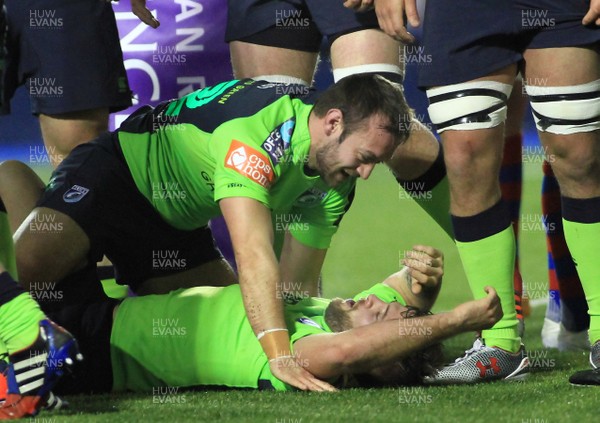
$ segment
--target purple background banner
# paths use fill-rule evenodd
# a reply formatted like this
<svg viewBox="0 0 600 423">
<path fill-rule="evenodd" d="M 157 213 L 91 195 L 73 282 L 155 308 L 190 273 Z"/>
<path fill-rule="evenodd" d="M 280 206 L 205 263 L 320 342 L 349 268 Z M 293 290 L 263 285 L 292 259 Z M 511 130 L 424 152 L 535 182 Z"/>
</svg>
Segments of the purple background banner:
<svg viewBox="0 0 600 423">
<path fill-rule="evenodd" d="M 155 105 L 161 101 L 181 96 L 200 88 L 232 78 L 228 47 L 224 40 L 226 20 L 226 1 L 222 0 L 193 1 L 189 0 L 161 0 L 147 2 L 147 6 L 161 24 L 157 29 L 153 29 L 140 21 L 131 11 L 131 7 L 128 1 L 113 4 L 119 30 L 125 65 L 131 88 L 134 93 L 134 106 L 111 116 L 110 129 L 117 127 L 129 114 L 142 105 L 147 104 Z"/>
</svg>

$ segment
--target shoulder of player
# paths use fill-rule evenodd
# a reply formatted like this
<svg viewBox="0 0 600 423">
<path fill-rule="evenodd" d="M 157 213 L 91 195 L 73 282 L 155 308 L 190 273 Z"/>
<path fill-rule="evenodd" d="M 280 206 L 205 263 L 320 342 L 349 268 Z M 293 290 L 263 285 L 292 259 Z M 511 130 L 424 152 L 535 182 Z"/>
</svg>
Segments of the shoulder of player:
<svg viewBox="0 0 600 423">
<path fill-rule="evenodd" d="M 245 150 L 247 154 L 253 155 L 270 164 L 276 170 L 282 162 L 287 159 L 291 160 L 291 141 L 296 123 L 296 118 L 289 109 L 282 113 L 268 114 L 243 118 L 237 118 L 222 125 L 214 135 L 220 138 L 230 138 L 227 155 L 241 148 Z M 297 165 L 303 165 L 299 160 Z"/>
</svg>

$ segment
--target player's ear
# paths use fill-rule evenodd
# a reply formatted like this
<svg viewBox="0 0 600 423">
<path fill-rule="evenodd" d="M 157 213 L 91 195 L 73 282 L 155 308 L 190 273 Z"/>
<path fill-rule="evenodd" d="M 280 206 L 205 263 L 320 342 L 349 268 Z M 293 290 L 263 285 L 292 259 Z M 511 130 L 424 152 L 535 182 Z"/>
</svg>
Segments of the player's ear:
<svg viewBox="0 0 600 423">
<path fill-rule="evenodd" d="M 343 128 L 342 123 L 343 125 L 343 114 L 341 110 L 333 108 L 334 109 L 329 109 L 325 115 L 324 120 L 324 127 L 326 136 L 335 135 L 336 133 L 341 134 Z"/>
</svg>

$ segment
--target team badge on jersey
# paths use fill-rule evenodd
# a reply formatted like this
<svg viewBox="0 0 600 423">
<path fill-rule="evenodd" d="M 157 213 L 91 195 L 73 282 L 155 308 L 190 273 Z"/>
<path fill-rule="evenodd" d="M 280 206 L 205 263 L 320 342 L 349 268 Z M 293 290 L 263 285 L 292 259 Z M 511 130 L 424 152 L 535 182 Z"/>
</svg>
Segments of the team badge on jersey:
<svg viewBox="0 0 600 423">
<path fill-rule="evenodd" d="M 325 330 L 324 328 L 314 321 L 308 318 L 304 317 L 297 319 L 298 322 L 321 329 L 321 330 Z"/>
<path fill-rule="evenodd" d="M 275 128 L 266 139 L 261 146 L 269 155 L 274 166 L 278 164 L 285 151 L 289 148 L 291 137 L 295 123 L 295 119 L 289 119 Z"/>
<path fill-rule="evenodd" d="M 266 188 L 270 186 L 274 178 L 274 172 L 268 158 L 263 154 L 257 150 L 236 140 L 232 140 L 230 147 L 225 159 L 225 167 L 229 168 L 250 179 L 262 186 Z"/>
<path fill-rule="evenodd" d="M 327 192 L 317 189 L 319 188 L 311 187 L 296 199 L 294 205 L 297 206 L 315 206 L 321 202 L 327 195 Z"/>
<path fill-rule="evenodd" d="M 68 203 L 75 203 L 81 200 L 89 191 L 89 189 L 78 185 L 73 185 L 69 190 L 65 192 L 63 196 L 63 200 Z"/>
</svg>

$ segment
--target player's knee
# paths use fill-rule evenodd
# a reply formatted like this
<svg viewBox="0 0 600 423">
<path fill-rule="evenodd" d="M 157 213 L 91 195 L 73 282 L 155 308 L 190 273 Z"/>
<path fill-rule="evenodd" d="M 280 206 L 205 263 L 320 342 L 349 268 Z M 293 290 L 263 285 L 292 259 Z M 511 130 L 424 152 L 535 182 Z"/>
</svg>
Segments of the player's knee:
<svg viewBox="0 0 600 423">
<path fill-rule="evenodd" d="M 570 148 L 564 145 L 557 147 L 549 148 L 546 155 L 546 159 L 550 162 L 558 177 L 563 180 L 575 182 L 600 181 L 600 158 L 597 151 L 594 153 L 591 148 L 577 148 L 577 143 L 573 141 Z"/>
<path fill-rule="evenodd" d="M 451 140 L 444 136 L 444 154 L 446 165 L 449 169 L 454 169 L 463 170 L 466 172 L 473 172 L 476 168 L 485 164 L 492 166 L 501 159 L 496 155 L 496 149 L 491 148 L 491 141 L 486 138 L 481 138 L 477 132 L 468 131 L 454 136 Z"/>
<path fill-rule="evenodd" d="M 493 197 L 498 189 L 498 178 L 500 163 L 500 157 L 483 157 L 479 155 L 475 149 L 469 148 L 470 143 L 462 143 L 463 148 L 456 148 L 448 150 L 445 145 L 444 151 L 447 173 L 451 187 L 453 201 L 461 203 L 472 202 L 478 203 Z"/>
</svg>

